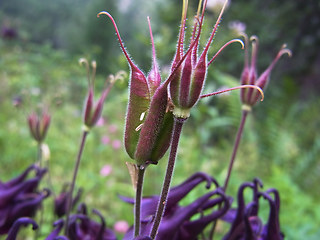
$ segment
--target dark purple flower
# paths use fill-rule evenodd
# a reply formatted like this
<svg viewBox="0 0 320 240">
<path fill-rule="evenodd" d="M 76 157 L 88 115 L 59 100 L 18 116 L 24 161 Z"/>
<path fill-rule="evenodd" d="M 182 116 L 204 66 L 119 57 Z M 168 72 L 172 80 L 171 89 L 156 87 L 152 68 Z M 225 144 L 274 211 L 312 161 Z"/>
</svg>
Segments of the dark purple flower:
<svg viewBox="0 0 320 240">
<path fill-rule="evenodd" d="M 59 217 L 61 217 L 65 215 L 66 213 L 68 201 L 70 194 L 69 188 L 68 185 L 65 185 L 62 190 L 60 194 L 54 199 L 54 213 Z M 80 199 L 82 193 L 82 189 L 79 189 L 75 197 L 73 198 L 72 203 L 72 208 L 75 206 Z"/>
<path fill-rule="evenodd" d="M 254 180 L 253 183 L 245 183 L 241 185 L 238 191 L 237 202 L 237 209 L 230 209 L 227 214 L 223 216 L 223 220 L 231 223 L 231 227 L 228 233 L 224 236 L 223 240 L 283 240 L 284 238 L 283 234 L 280 231 L 279 216 L 280 200 L 279 196 L 278 191 L 274 189 L 270 189 L 265 192 L 260 192 L 258 188 L 263 186 L 259 180 Z M 259 209 L 259 199 L 262 197 L 268 200 L 270 207 L 269 218 L 266 224 L 264 226 L 262 220 L 258 217 Z M 252 200 L 246 205 L 244 198 L 244 192 L 246 188 L 251 188 L 253 191 L 253 196 Z M 273 194 L 274 195 L 274 199 L 270 196 Z"/>
<path fill-rule="evenodd" d="M 199 184 L 204 181 L 207 183 L 206 186 L 208 190 L 213 182 L 218 187 L 217 183 L 213 178 L 204 173 L 196 173 L 180 185 L 172 188 L 169 193 L 166 208 L 163 219 L 160 225 L 157 237 L 158 240 L 171 239 L 182 239 L 189 240 L 196 239 L 197 237 L 209 223 L 221 217 L 229 208 L 229 200 L 219 188 L 213 191 L 210 191 L 187 206 L 180 206 L 179 203 L 187 194 Z M 152 224 L 152 220 L 155 214 L 157 204 L 159 200 L 159 196 L 155 195 L 156 196 L 147 197 L 143 198 L 141 206 L 142 210 L 141 217 L 141 236 L 147 236 L 151 230 Z M 223 202 L 223 207 L 206 215 L 202 215 L 204 211 L 208 211 L 215 206 L 222 204 Z M 132 239 L 133 233 L 133 227 L 125 235 L 124 240 Z M 121 197 L 124 200 L 132 204 L 134 203 L 133 199 Z M 215 195 L 219 195 L 219 197 L 211 199 Z M 195 215 L 199 215 L 200 216 L 194 220 Z"/>
<path fill-rule="evenodd" d="M 42 192 L 37 192 L 37 188 L 39 183 L 43 176 L 46 172 L 46 169 L 42 169 L 32 165 L 25 170 L 21 175 L 5 183 L 1 182 L 0 185 L 0 234 L 6 234 L 17 219 L 21 217 L 32 217 L 40 205 L 43 199 L 49 196 L 49 191 L 45 190 Z M 26 180 L 28 173 L 35 169 L 35 177 Z"/>
<path fill-rule="evenodd" d="M 21 226 L 25 226 L 25 227 L 30 224 L 32 225 L 32 229 L 34 230 L 38 228 L 38 226 L 36 222 L 32 219 L 27 217 L 24 217 L 17 219 L 14 223 L 10 229 L 9 233 L 8 234 L 6 240 L 16 240 L 17 235 L 19 230 Z"/>
<path fill-rule="evenodd" d="M 60 231 L 63 227 L 64 222 L 62 219 L 55 222 L 54 225 L 55 229 L 51 233 L 45 240 L 56 240 L 54 239 L 71 240 L 116 240 L 116 236 L 114 232 L 106 227 L 106 224 L 104 219 L 100 212 L 96 210 L 91 211 L 100 218 L 100 223 L 92 220 L 88 217 L 86 206 L 82 203 L 78 210 L 78 213 L 70 216 L 67 230 L 68 232 L 68 238 L 64 236 L 59 236 Z"/>
</svg>

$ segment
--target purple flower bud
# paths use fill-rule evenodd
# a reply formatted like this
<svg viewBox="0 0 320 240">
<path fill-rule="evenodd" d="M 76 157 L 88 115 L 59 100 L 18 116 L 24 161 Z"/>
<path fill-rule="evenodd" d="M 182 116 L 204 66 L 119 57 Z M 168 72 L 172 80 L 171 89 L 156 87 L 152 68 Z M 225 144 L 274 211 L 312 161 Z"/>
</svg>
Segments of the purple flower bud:
<svg viewBox="0 0 320 240">
<path fill-rule="evenodd" d="M 45 111 L 44 110 L 41 117 L 39 116 L 35 113 L 31 113 L 28 117 L 28 123 L 30 131 L 31 134 L 34 139 L 35 140 L 40 143 L 41 142 L 43 142 L 45 138 L 50 124 L 51 118 L 49 114 Z"/>
<path fill-rule="evenodd" d="M 85 102 L 84 109 L 84 131 L 88 131 L 97 124 L 98 120 L 102 117 L 101 116 L 103 109 L 104 102 L 112 87 L 114 83 L 118 78 L 118 76 L 116 77 L 112 76 L 114 75 L 109 76 L 111 77 L 108 85 L 104 90 L 96 104 L 94 104 L 94 84 L 96 69 L 96 63 L 94 60 L 92 63 L 92 73 L 90 77 L 90 67 L 88 61 L 83 58 L 79 60 L 80 64 L 85 64 L 87 71 L 88 85 L 89 83 L 88 95 Z"/>
<path fill-rule="evenodd" d="M 249 64 L 249 59 L 248 50 L 249 40 L 247 36 L 244 34 L 246 48 L 245 49 L 245 62 L 243 71 L 241 77 L 241 85 L 253 85 L 265 90 L 269 81 L 270 75 L 272 70 L 277 62 L 283 54 L 287 54 L 291 57 L 291 52 L 284 44 L 275 58 L 266 70 L 258 77 L 256 64 L 257 60 L 258 46 L 258 37 L 253 36 L 249 39 L 252 41 L 252 54 L 251 61 Z M 249 88 L 247 89 L 241 89 L 241 100 L 245 109 L 249 109 L 256 104 L 259 100 L 261 93 L 257 89 Z"/>
<path fill-rule="evenodd" d="M 129 100 L 127 110 L 125 133 L 125 148 L 128 154 L 131 158 L 136 160 L 138 165 L 157 164 L 158 160 L 165 154 L 170 144 L 171 136 L 173 125 L 173 118 L 172 113 L 168 111 L 168 93 L 167 89 L 169 82 L 167 81 L 161 84 L 161 79 L 156 58 L 152 33 L 150 22 L 148 18 L 152 47 L 152 55 L 153 59 L 152 63 L 152 67 L 147 77 L 145 75 L 134 63 L 129 56 L 122 42 L 118 29 L 114 20 L 110 14 L 106 12 L 101 12 L 97 15 L 99 16 L 103 14 L 108 16 L 114 25 L 121 48 L 127 60 L 131 70 L 130 81 Z"/>
</svg>

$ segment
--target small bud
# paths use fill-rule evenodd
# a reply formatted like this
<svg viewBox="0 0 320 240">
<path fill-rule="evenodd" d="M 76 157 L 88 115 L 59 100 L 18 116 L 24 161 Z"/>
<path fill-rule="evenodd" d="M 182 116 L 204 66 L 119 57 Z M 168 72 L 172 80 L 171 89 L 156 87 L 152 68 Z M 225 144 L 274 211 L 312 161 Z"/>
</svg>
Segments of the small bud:
<svg viewBox="0 0 320 240">
<path fill-rule="evenodd" d="M 33 138 L 39 143 L 43 142 L 45 138 L 50 124 L 51 118 L 51 116 L 45 111 L 44 110 L 40 118 L 35 112 L 31 113 L 28 117 L 28 123 L 30 132 Z"/>
<path fill-rule="evenodd" d="M 266 70 L 258 77 L 257 72 L 257 66 L 256 66 L 258 47 L 258 37 L 253 36 L 249 39 L 252 41 L 252 53 L 251 62 L 249 65 L 249 61 L 248 50 L 246 46 L 245 53 L 245 60 L 244 69 L 241 76 L 241 85 L 254 85 L 258 87 L 263 90 L 265 90 L 268 84 L 270 77 L 271 72 L 273 68 L 277 62 L 283 54 L 287 54 L 291 57 L 291 52 L 284 44 L 275 58 Z M 243 104 L 243 109 L 249 109 L 253 106 L 258 102 L 261 95 L 256 89 L 246 89 L 241 89 L 241 100 Z M 249 42 L 247 35 L 243 34 L 245 41 L 247 47 Z"/>
</svg>

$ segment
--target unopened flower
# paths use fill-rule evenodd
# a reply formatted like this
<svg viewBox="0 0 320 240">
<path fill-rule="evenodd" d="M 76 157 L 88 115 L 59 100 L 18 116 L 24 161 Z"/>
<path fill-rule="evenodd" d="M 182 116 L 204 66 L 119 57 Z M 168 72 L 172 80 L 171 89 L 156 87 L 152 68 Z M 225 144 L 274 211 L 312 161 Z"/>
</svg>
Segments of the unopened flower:
<svg viewBox="0 0 320 240">
<path fill-rule="evenodd" d="M 222 216 L 229 208 L 229 200 L 219 188 L 213 191 L 210 191 L 197 199 L 193 202 L 186 206 L 180 206 L 179 202 L 193 189 L 202 182 L 206 182 L 206 188 L 209 189 L 212 183 L 217 186 L 217 182 L 211 177 L 204 173 L 196 173 L 187 179 L 186 181 L 170 190 L 165 211 L 164 216 L 159 228 L 158 234 L 156 239 L 160 240 L 171 239 L 180 239 L 191 240 L 196 239 L 198 235 L 202 232 L 207 225 Z M 152 226 L 152 220 L 155 214 L 157 204 L 159 200 L 159 196 L 155 195 L 150 197 L 143 197 L 141 207 L 142 207 L 141 218 L 141 236 L 148 235 Z M 203 215 L 204 210 L 212 209 L 222 203 L 223 207 L 214 211 L 207 215 Z M 124 238 L 126 240 L 132 239 L 133 233 L 133 228 L 131 228 L 126 234 Z M 124 200 L 132 204 L 134 203 L 133 199 L 121 197 Z M 217 194 L 218 198 L 211 198 Z M 197 214 L 200 216 L 196 218 Z"/>
<path fill-rule="evenodd" d="M 252 53 L 251 62 L 249 62 L 249 55 L 248 50 L 249 40 L 247 36 L 244 34 L 246 48 L 245 49 L 245 62 L 243 71 L 241 77 L 241 84 L 246 85 L 248 84 L 257 86 L 263 90 L 265 90 L 268 84 L 270 77 L 271 72 L 277 62 L 283 54 L 287 54 L 291 57 L 291 50 L 287 49 L 285 44 L 283 45 L 274 59 L 266 70 L 258 77 L 256 64 L 257 60 L 258 48 L 258 37 L 253 35 L 250 39 L 252 42 Z M 250 110 L 252 106 L 254 106 L 258 101 L 261 95 L 256 89 L 241 89 L 241 99 L 244 109 Z"/>
<path fill-rule="evenodd" d="M 29 115 L 28 118 L 28 123 L 30 132 L 33 138 L 39 143 L 43 142 L 45 138 L 50 124 L 51 118 L 51 116 L 46 112 L 48 111 L 43 111 L 41 116 L 40 116 L 34 112 Z"/>
<path fill-rule="evenodd" d="M 50 192 L 46 189 L 41 192 L 37 191 L 38 184 L 46 172 L 46 169 L 42 169 L 33 165 L 28 168 L 19 176 L 9 181 L 4 183 L 0 181 L 0 217 L 1 215 L 0 224 L 0 234 L 6 234 L 9 230 L 15 221 L 21 217 L 32 217 L 36 212 L 42 201 L 50 195 Z M 26 180 L 29 173 L 34 170 L 35 172 L 35 177 Z"/>
<path fill-rule="evenodd" d="M 161 85 L 161 78 L 156 58 L 150 22 L 149 23 L 150 33 L 152 45 L 152 67 L 147 77 L 133 62 L 129 56 L 122 42 L 118 29 L 114 20 L 110 14 L 106 12 L 102 12 L 97 15 L 105 14 L 111 19 L 116 31 L 120 44 L 131 70 L 130 83 L 130 92 L 126 118 L 125 139 L 125 148 L 128 154 L 131 158 L 136 160 L 138 165 L 157 164 L 158 160 L 165 154 L 170 144 L 171 134 L 173 126 L 173 117 L 171 112 L 167 111 L 168 101 L 168 94 L 167 87 L 170 81 L 167 81 Z"/>
<path fill-rule="evenodd" d="M 80 64 L 84 64 L 85 65 L 87 70 L 88 85 L 88 94 L 87 98 L 85 102 L 84 111 L 84 129 L 85 131 L 89 131 L 93 126 L 95 126 L 101 117 L 101 116 L 103 109 L 104 102 L 111 89 L 113 85 L 116 80 L 116 78 L 112 77 L 108 79 L 107 86 L 102 93 L 98 101 L 94 105 L 94 85 L 96 70 L 96 65 L 97 65 L 95 61 L 92 61 L 91 65 L 92 69 L 92 74 L 90 74 L 90 68 L 89 63 L 86 59 L 82 58 L 79 61 Z"/>
<path fill-rule="evenodd" d="M 152 47 L 152 67 L 147 77 L 134 63 L 129 56 L 124 46 L 115 22 L 111 15 L 107 12 L 100 12 L 98 16 L 103 14 L 108 16 L 111 20 L 115 28 L 120 45 L 131 69 L 130 86 L 130 93 L 127 111 L 125 135 L 125 147 L 127 152 L 131 158 L 136 160 L 138 166 L 150 164 L 157 164 L 159 160 L 165 153 L 170 145 L 174 119 L 172 118 L 188 118 L 190 114 L 190 110 L 200 98 L 209 95 L 200 95 L 203 88 L 207 68 L 221 51 L 228 45 L 234 42 L 239 42 L 243 44 L 241 40 L 237 39 L 232 40 L 225 44 L 211 60 L 207 63 L 207 54 L 219 23 L 223 12 L 222 10 L 214 27 L 208 42 L 200 56 L 198 57 L 199 40 L 201 32 L 207 0 L 204 1 L 203 8 L 200 0 L 198 12 L 196 17 L 190 44 L 186 51 L 184 51 L 185 39 L 184 40 L 188 5 L 188 1 L 184 0 L 183 5 L 182 17 L 177 49 L 169 76 L 162 84 L 158 65 L 156 59 L 153 37 L 149 18 L 148 18 Z M 228 4 L 226 0 L 224 7 Z"/>
</svg>

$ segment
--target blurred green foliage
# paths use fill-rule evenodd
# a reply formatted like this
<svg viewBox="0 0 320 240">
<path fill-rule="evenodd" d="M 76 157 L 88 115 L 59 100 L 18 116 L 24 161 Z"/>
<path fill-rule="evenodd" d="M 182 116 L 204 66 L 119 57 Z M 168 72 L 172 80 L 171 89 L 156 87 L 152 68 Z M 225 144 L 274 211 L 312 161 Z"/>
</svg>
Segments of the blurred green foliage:
<svg viewBox="0 0 320 240">
<path fill-rule="evenodd" d="M 150 68 L 151 48 L 149 33 L 146 18 L 150 15 L 158 58 L 164 74 L 174 54 L 180 19 L 180 1 L 120 1 L 120 5 L 113 1 L 92 0 L 46 1 L 25 0 L 23 5 L 20 0 L 0 1 L 0 27 L 9 27 L 17 31 L 18 35 L 15 39 L 0 38 L 0 124 L 1 180 L 6 180 L 16 175 L 33 162 L 36 157 L 36 145 L 31 140 L 25 119 L 32 110 L 47 107 L 53 116 L 46 143 L 51 149 L 50 169 L 55 194 L 59 193 L 64 182 L 71 180 L 71 174 L 78 147 L 81 129 L 82 107 L 87 88 L 85 69 L 78 66 L 78 58 L 85 57 L 98 60 L 97 92 L 101 91 L 108 74 L 114 74 L 120 70 L 129 70 L 118 46 L 113 27 L 106 17 L 96 18 L 98 12 L 104 10 L 110 11 L 116 20 L 126 46 L 137 64 L 147 72 Z M 246 24 L 248 35 L 259 35 L 260 45 L 258 63 L 260 72 L 266 68 L 284 41 L 293 51 L 293 57 L 280 60 L 271 77 L 265 100 L 254 108 L 248 120 L 233 174 L 231 179 L 229 193 L 233 196 L 241 182 L 248 181 L 257 176 L 261 178 L 266 188 L 273 187 L 280 190 L 282 200 L 281 213 L 281 225 L 288 239 L 318 239 L 320 235 L 318 228 L 320 214 L 317 200 L 320 196 L 317 184 L 320 180 L 320 122 L 318 113 L 320 103 L 319 90 L 319 37 L 319 2 L 315 0 L 299 1 L 251 1 L 240 0 L 232 2 L 223 19 L 210 54 L 213 55 L 224 42 L 236 36 L 227 26 L 231 21 L 238 20 Z M 117 82 L 107 99 L 103 116 L 106 124 L 94 129 L 88 139 L 80 169 L 77 185 L 85 187 L 84 201 L 92 208 L 97 208 L 103 212 L 110 227 L 117 220 L 133 221 L 131 207 L 120 202 L 116 194 L 134 196 L 125 162 L 130 161 L 123 148 L 117 149 L 112 147 L 112 141 L 121 140 L 127 101 L 127 82 Z M 174 184 L 179 183 L 195 171 L 204 171 L 216 177 L 220 183 L 224 180 L 234 138 L 241 116 L 238 92 L 234 92 L 207 99 L 203 99 L 192 112 L 183 133 L 175 173 Z M 208 74 L 205 92 L 210 92 L 220 88 L 237 86 L 243 63 L 243 54 L 238 45 L 228 47 L 214 63 Z M 147 172 L 144 191 L 146 195 L 159 194 L 165 168 L 166 157 L 156 166 L 151 166 Z M 208 9 L 204 31 L 208 36 L 215 21 L 216 14 Z M 111 175 L 104 177 L 99 174 L 100 170 L 107 163 L 113 168 Z M 197 196 L 193 192 L 185 201 L 190 201 Z M 103 136 L 109 138 L 110 144 L 102 143 Z M 44 232 L 50 231 L 51 226 L 46 224 Z M 54 215 L 49 211 L 46 215 L 51 220 Z M 192 8 L 196 10 L 196 3 L 191 2 Z M 48 201 L 46 208 L 53 204 Z M 189 10 L 190 20 L 193 12 Z M 15 107 L 18 99 L 21 103 Z"/>
</svg>

